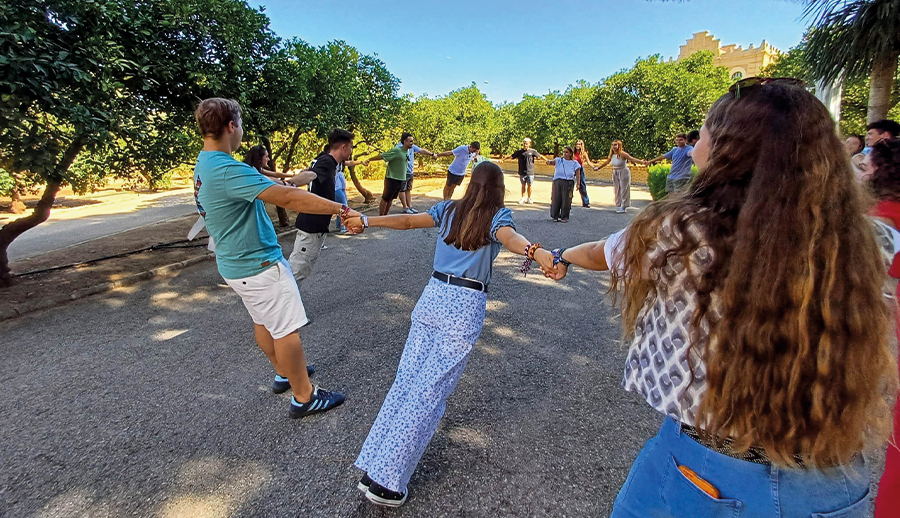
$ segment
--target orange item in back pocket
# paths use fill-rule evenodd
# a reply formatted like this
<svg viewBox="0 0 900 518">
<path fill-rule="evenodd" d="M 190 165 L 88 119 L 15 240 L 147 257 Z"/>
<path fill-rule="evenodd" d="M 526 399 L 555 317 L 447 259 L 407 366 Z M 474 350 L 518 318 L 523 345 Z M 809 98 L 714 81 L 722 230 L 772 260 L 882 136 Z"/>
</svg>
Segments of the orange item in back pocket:
<svg viewBox="0 0 900 518">
<path fill-rule="evenodd" d="M 710 496 L 715 499 L 721 499 L 718 489 L 709 482 L 698 475 L 694 471 L 687 467 L 679 464 L 678 468 L 684 476 L 697 486 L 700 489 Z"/>
</svg>

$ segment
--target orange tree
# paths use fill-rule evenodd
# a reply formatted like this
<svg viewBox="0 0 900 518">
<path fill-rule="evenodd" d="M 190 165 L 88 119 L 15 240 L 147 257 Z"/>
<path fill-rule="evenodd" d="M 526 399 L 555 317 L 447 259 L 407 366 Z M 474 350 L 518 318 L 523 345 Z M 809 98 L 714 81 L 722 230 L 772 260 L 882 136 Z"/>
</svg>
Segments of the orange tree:
<svg viewBox="0 0 900 518">
<path fill-rule="evenodd" d="M 46 220 L 60 187 L 70 185 L 77 191 L 87 190 L 106 176 L 128 177 L 140 174 L 153 178 L 193 158 L 192 109 L 199 99 L 215 95 L 247 100 L 244 85 L 258 81 L 261 68 L 279 42 L 268 26 L 268 17 L 238 0 L 24 0 L 0 3 L 0 167 L 6 175 L 31 185 L 44 185 L 42 196 L 34 212 L 0 227 L 0 287 L 12 284 L 6 249 L 19 235 Z"/>
</svg>

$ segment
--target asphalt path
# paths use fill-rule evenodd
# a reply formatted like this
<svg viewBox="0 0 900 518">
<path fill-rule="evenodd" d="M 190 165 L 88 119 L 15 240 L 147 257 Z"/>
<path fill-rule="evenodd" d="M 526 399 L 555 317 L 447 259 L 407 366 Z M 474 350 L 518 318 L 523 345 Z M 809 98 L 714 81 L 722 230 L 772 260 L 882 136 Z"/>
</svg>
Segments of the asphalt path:
<svg viewBox="0 0 900 518">
<path fill-rule="evenodd" d="M 160 193 L 135 194 L 124 199 L 62 210 L 53 210 L 48 221 L 24 233 L 11 244 L 8 250 L 10 261 L 20 260 L 61 249 L 95 239 L 150 225 L 196 212 L 192 188 Z"/>
<path fill-rule="evenodd" d="M 333 411 L 300 420 L 288 419 L 289 394 L 273 395 L 269 387 L 274 371 L 254 343 L 250 321 L 238 297 L 222 281 L 211 262 L 192 267 L 174 277 L 113 292 L 0 324 L 0 459 L 0 517 L 213 516 L 395 517 L 606 516 L 635 456 L 663 419 L 638 397 L 619 388 L 625 353 L 619 342 L 620 328 L 613 310 L 604 302 L 605 276 L 575 268 L 562 283 L 519 273 L 520 258 L 504 251 L 496 261 L 483 332 L 437 432 L 411 481 L 409 501 L 399 510 L 376 509 L 355 487 L 361 473 L 352 465 L 392 381 L 409 327 L 411 312 L 431 272 L 436 230 L 392 231 L 375 228 L 366 235 L 330 237 L 311 277 L 300 288 L 312 322 L 300 332 L 310 361 L 319 368 L 313 382 L 347 393 L 347 403 Z M 511 205 L 519 231 L 550 248 L 599 239 L 624 226 L 631 217 L 614 214 L 605 188 L 595 187 L 594 209 L 574 208 L 570 224 L 550 222 L 547 204 Z M 429 203 L 421 198 L 415 205 L 422 211 Z M 293 239 L 281 242 L 287 255 Z"/>
</svg>

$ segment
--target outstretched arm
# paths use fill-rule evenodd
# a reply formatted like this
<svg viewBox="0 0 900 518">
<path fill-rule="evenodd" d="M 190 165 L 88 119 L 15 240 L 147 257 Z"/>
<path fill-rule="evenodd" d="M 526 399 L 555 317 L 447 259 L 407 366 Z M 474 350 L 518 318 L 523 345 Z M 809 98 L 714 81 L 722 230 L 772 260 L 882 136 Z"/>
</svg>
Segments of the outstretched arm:
<svg viewBox="0 0 900 518">
<path fill-rule="evenodd" d="M 497 230 L 496 237 L 506 249 L 515 254 L 524 256 L 527 248 L 531 243 L 525 237 L 518 233 L 511 227 L 505 226 Z M 538 262 L 545 273 L 556 273 L 556 268 L 553 263 L 552 253 L 540 247 L 534 254 L 534 260 Z"/>
<path fill-rule="evenodd" d="M 305 170 L 293 176 L 289 176 L 289 180 L 291 184 L 298 187 L 307 185 L 317 178 L 316 173 L 310 170 Z"/>
<path fill-rule="evenodd" d="M 283 180 L 292 178 L 294 176 L 290 174 L 277 172 L 262 168 L 261 173 L 265 176 L 272 178 Z"/>
<path fill-rule="evenodd" d="M 584 243 L 571 248 L 562 249 L 561 260 L 555 267 L 556 271 L 544 271 L 545 275 L 556 280 L 560 280 L 566 276 L 568 268 L 566 262 L 587 269 L 597 271 L 606 271 L 610 269 L 607 263 L 604 249 L 605 249 L 606 240 Z"/>
<path fill-rule="evenodd" d="M 340 214 L 343 206 L 339 203 L 331 201 L 305 190 L 275 184 L 267 188 L 257 196 L 259 200 L 296 211 L 308 214 Z M 352 209 L 348 211 L 348 217 L 356 216 L 360 214 Z"/>
<path fill-rule="evenodd" d="M 435 226 L 434 221 L 430 214 L 426 213 L 419 214 L 401 214 L 382 216 L 365 217 L 360 216 L 348 218 L 343 224 L 355 232 L 362 232 L 365 227 L 364 220 L 368 227 L 377 227 L 388 228 L 398 230 L 407 230 L 421 228 L 431 228 Z"/>
<path fill-rule="evenodd" d="M 637 159 L 633 157 L 629 154 L 627 152 L 623 152 L 623 157 L 627 160 L 629 160 L 635 163 L 643 165 L 649 165 L 650 162 L 645 160 Z"/>
<path fill-rule="evenodd" d="M 555 165 L 556 163 L 556 159 L 550 159 L 546 161 L 547 166 L 548 165 Z"/>
<path fill-rule="evenodd" d="M 563 250 L 562 259 L 586 269 L 597 271 L 605 271 L 609 269 L 604 251 L 606 239 L 598 241 L 585 243 Z"/>
<path fill-rule="evenodd" d="M 433 157 L 434 158 L 438 156 L 437 154 L 431 151 L 424 148 L 419 148 L 419 150 L 415 152 L 417 153 L 415 154 L 426 154 Z"/>
<path fill-rule="evenodd" d="M 437 153 L 437 157 L 452 156 L 454 156 L 454 154 L 452 150 L 451 151 L 447 151 L 439 153 Z"/>
<path fill-rule="evenodd" d="M 594 170 L 600 170 L 611 162 L 611 157 L 598 165 L 593 167 Z"/>
<path fill-rule="evenodd" d="M 362 161 L 363 165 L 367 165 L 371 162 L 379 161 L 383 160 L 383 157 L 379 154 L 367 159 L 366 159 Z"/>
</svg>

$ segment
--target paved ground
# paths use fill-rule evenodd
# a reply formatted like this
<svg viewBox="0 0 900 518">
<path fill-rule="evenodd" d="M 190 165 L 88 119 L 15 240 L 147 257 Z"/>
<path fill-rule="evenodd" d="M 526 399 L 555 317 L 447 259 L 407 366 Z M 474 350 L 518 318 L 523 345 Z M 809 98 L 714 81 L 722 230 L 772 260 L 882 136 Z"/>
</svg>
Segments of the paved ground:
<svg viewBox="0 0 900 518">
<path fill-rule="evenodd" d="M 521 277 L 518 258 L 503 252 L 496 262 L 484 331 L 438 430 L 412 480 L 410 501 L 396 512 L 373 508 L 354 487 L 360 473 L 351 465 L 391 383 L 410 323 L 409 315 L 430 274 L 435 230 L 398 232 L 377 229 L 365 235 L 330 237 L 313 275 L 301 288 L 312 323 L 301 331 L 309 358 L 320 369 L 314 381 L 347 392 L 347 403 L 335 411 L 298 421 L 287 419 L 288 396 L 270 393 L 271 367 L 254 345 L 249 319 L 237 296 L 221 282 L 212 263 L 195 266 L 168 280 L 140 285 L 0 324 L 3 346 L 0 359 L 0 517 L 126 516 L 193 517 L 234 516 L 373 517 L 608 516 L 614 498 L 643 442 L 654 434 L 662 418 L 638 398 L 619 389 L 624 352 L 616 341 L 621 329 L 611 310 L 602 301 L 604 277 L 577 269 L 559 285 L 538 275 Z M 612 213 L 609 187 L 591 187 L 595 209 L 574 208 L 569 225 L 549 222 L 548 205 L 512 206 L 518 227 L 526 236 L 552 247 L 600 238 L 625 225 L 629 217 Z M 538 200 L 546 198 L 549 182 L 539 182 Z"/>
<path fill-rule="evenodd" d="M 62 210 L 53 210 L 49 220 L 23 234 L 11 244 L 8 251 L 10 262 L 61 249 L 90 240 L 154 224 L 191 213 L 196 211 L 192 188 L 187 188 L 159 193 L 133 193 L 118 200 Z"/>
</svg>

